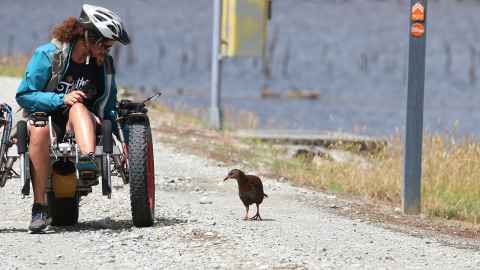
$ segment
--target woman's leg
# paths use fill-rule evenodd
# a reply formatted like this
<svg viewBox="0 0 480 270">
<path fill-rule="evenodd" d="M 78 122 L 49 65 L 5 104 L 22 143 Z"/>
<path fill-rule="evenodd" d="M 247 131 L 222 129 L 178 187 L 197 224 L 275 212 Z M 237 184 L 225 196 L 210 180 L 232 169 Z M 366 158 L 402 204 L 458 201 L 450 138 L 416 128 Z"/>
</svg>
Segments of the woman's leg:
<svg viewBox="0 0 480 270">
<path fill-rule="evenodd" d="M 31 232 L 39 232 L 45 229 L 48 224 L 48 210 L 46 204 L 46 198 L 45 194 L 46 190 L 46 185 L 50 169 L 49 148 L 49 130 L 48 126 L 42 127 L 36 127 L 32 125 L 29 125 L 30 140 L 29 149 L 29 157 L 31 161 L 32 184 L 34 196 L 34 203 L 32 207 L 32 218 L 28 227 Z"/>
<path fill-rule="evenodd" d="M 49 130 L 48 126 L 40 127 L 30 126 L 29 128 L 30 132 L 29 157 L 31 161 L 32 183 L 34 195 L 34 203 L 46 204 L 45 199 L 46 184 L 48 176 L 50 166 L 49 157 Z"/>
<path fill-rule="evenodd" d="M 81 153 L 84 154 L 95 152 L 96 143 L 95 140 L 95 123 L 92 118 L 90 111 L 81 103 L 76 103 L 69 109 L 69 124 L 73 131 L 75 135 L 76 141 L 80 148 Z"/>
</svg>

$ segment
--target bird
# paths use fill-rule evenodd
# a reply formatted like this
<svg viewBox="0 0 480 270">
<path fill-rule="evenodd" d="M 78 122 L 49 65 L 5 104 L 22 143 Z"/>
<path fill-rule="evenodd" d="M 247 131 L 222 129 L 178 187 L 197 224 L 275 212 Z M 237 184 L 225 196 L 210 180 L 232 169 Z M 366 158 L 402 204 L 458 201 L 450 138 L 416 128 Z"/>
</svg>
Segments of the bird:
<svg viewBox="0 0 480 270">
<path fill-rule="evenodd" d="M 246 208 L 246 212 L 244 220 L 249 220 L 248 214 L 249 212 L 249 206 L 252 204 L 256 204 L 257 212 L 250 220 L 262 220 L 259 211 L 259 205 L 263 202 L 264 197 L 269 197 L 264 193 L 263 186 L 261 179 L 257 176 L 253 175 L 247 175 L 242 171 L 238 169 L 232 169 L 224 179 L 225 181 L 229 179 L 236 179 L 238 184 L 240 201 L 241 200 Z"/>
</svg>

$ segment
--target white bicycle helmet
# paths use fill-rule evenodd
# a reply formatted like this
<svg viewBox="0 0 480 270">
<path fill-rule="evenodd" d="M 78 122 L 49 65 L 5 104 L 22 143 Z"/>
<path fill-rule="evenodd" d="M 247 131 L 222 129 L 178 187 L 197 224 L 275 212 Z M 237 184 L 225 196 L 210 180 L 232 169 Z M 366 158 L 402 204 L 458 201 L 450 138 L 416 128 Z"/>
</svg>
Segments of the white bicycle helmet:
<svg viewBox="0 0 480 270">
<path fill-rule="evenodd" d="M 82 11 L 79 19 L 80 23 L 84 25 L 88 29 L 93 30 L 96 34 L 112 40 L 118 41 L 125 45 L 129 44 L 130 40 L 121 19 L 118 15 L 111 11 L 107 9 L 102 7 L 85 4 L 82 7 Z"/>
</svg>

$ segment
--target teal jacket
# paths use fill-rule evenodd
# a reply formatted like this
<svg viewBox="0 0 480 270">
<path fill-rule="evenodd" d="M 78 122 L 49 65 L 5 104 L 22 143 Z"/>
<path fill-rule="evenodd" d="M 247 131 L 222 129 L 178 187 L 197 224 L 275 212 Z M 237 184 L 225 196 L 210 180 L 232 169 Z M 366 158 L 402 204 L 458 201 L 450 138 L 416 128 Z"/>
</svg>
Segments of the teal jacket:
<svg viewBox="0 0 480 270">
<path fill-rule="evenodd" d="M 64 108 L 64 94 L 55 92 L 55 90 L 62 79 L 69 65 L 71 58 L 71 53 L 75 43 L 62 43 L 55 39 L 50 42 L 37 48 L 33 54 L 28 64 L 23 78 L 17 90 L 16 97 L 17 102 L 27 113 L 40 112 L 53 112 L 58 110 Z M 114 117 L 116 111 L 117 97 L 117 90 L 112 57 L 108 55 L 103 67 L 104 88 L 103 95 L 95 101 L 94 108 L 94 113 L 102 119 L 106 119 L 115 120 Z"/>
</svg>

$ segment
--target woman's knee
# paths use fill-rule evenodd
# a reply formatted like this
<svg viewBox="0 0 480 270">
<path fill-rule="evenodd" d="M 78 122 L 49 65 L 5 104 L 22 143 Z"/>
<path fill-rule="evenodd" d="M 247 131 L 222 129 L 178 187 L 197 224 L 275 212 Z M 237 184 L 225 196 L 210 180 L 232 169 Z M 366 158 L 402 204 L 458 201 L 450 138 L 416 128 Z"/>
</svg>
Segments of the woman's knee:
<svg viewBox="0 0 480 270">
<path fill-rule="evenodd" d="M 42 127 L 29 126 L 30 140 L 30 146 L 43 145 L 48 145 L 49 143 L 49 135 L 50 135 L 48 126 Z"/>
<path fill-rule="evenodd" d="M 70 107 L 69 111 L 69 115 L 70 117 L 84 114 L 88 114 L 88 110 L 85 106 L 84 104 L 80 103 L 75 103 L 74 105 Z"/>
<path fill-rule="evenodd" d="M 90 111 L 86 108 L 84 104 L 80 103 L 75 103 L 69 110 L 69 120 L 72 121 L 83 120 L 81 121 L 87 120 L 91 120 L 91 115 Z"/>
</svg>

